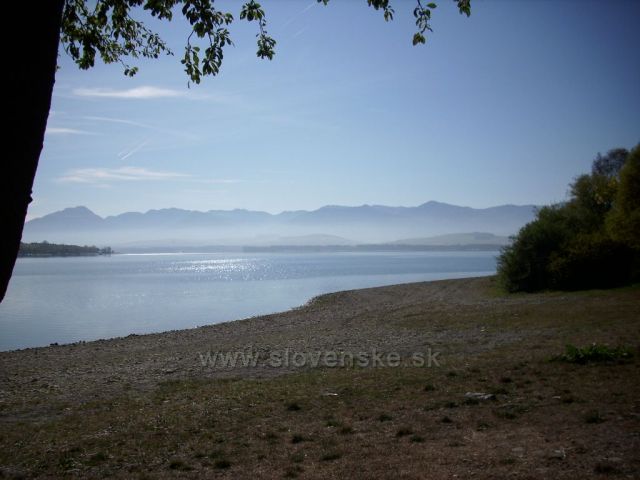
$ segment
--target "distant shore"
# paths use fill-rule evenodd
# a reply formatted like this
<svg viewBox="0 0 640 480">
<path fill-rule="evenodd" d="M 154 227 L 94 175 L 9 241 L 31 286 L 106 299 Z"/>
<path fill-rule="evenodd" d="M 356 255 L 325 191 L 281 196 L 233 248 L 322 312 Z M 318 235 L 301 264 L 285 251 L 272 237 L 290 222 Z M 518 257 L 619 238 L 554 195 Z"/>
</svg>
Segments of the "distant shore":
<svg viewBox="0 0 640 480">
<path fill-rule="evenodd" d="M 109 247 L 100 248 L 93 246 L 85 246 L 61 244 L 54 244 L 46 242 L 39 242 L 35 243 L 22 243 L 18 257 L 66 257 L 89 256 L 135 253 L 143 254 L 164 253 L 226 253 L 230 252 L 247 253 L 343 253 L 426 252 L 498 252 L 505 246 L 500 244 L 458 244 L 442 245 L 386 244 L 332 245 L 269 245 L 261 246 L 251 245 L 241 246 L 219 245 L 191 246 L 128 247 L 120 247 L 115 251 Z"/>
<path fill-rule="evenodd" d="M 112 253 L 134 253 L 138 254 L 171 253 L 227 253 L 231 252 L 242 253 L 350 253 L 419 252 L 498 252 L 505 246 L 497 244 L 428 245 L 396 244 L 364 244 L 360 245 L 266 245 L 262 246 L 252 245 L 237 246 L 227 245 L 179 246 L 157 246 L 141 247 L 121 246 L 117 247 L 118 251 Z"/>
<path fill-rule="evenodd" d="M 362 245 L 332 245 L 324 246 L 302 245 L 250 246 L 241 247 L 244 252 L 298 253 L 337 252 L 434 252 L 440 251 L 444 252 L 467 251 L 475 252 L 480 251 L 500 251 L 503 245 L 481 244 L 447 245 L 427 245 L 395 244 L 364 244 Z"/>
<path fill-rule="evenodd" d="M 43 242 L 25 243 L 21 242 L 18 257 L 68 257 L 87 256 L 110 255 L 114 253 L 110 247 L 105 247 L 101 248 L 94 246 L 85 246 L 66 244 L 57 244 L 44 241 Z"/>
</svg>

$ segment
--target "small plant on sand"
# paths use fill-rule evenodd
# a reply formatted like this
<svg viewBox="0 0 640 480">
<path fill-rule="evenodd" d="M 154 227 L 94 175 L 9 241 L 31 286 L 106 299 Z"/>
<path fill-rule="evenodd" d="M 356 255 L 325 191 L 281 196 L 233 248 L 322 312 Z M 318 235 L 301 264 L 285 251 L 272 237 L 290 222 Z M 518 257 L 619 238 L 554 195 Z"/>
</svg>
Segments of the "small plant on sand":
<svg viewBox="0 0 640 480">
<path fill-rule="evenodd" d="M 304 461 L 305 457 L 304 452 L 302 451 L 298 451 L 291 455 L 290 460 L 294 463 L 301 463 Z"/>
<path fill-rule="evenodd" d="M 499 417 L 504 419 L 511 420 L 515 419 L 525 413 L 529 409 L 523 405 L 511 404 L 507 404 L 499 407 L 494 410 L 494 414 Z"/>
<path fill-rule="evenodd" d="M 502 386 L 498 387 L 495 387 L 491 389 L 490 388 L 490 393 L 494 394 L 495 395 L 507 395 L 509 394 L 509 390 L 506 388 Z"/>
<path fill-rule="evenodd" d="M 323 455 L 322 454 L 321 461 L 333 461 L 341 458 L 342 454 L 338 452 L 334 451 L 330 452 L 328 452 Z"/>
<path fill-rule="evenodd" d="M 191 467 L 181 460 L 177 459 L 173 459 L 169 464 L 169 468 L 172 470 L 176 470 L 187 471 L 192 470 L 192 467 Z"/>
<path fill-rule="evenodd" d="M 605 475 L 617 475 L 623 472 L 614 464 L 608 461 L 601 461 L 596 464 L 594 468 L 594 472 L 598 474 Z"/>
<path fill-rule="evenodd" d="M 295 466 L 288 469 L 287 470 L 284 475 L 284 478 L 298 478 L 300 473 L 304 473 L 304 468 L 298 465 Z"/>
<path fill-rule="evenodd" d="M 213 460 L 222 458 L 224 455 L 224 453 L 220 450 L 212 450 L 207 456 L 211 459 Z"/>
<path fill-rule="evenodd" d="M 555 358 L 561 361 L 583 365 L 589 363 L 618 363 L 630 361 L 633 357 L 633 352 L 631 348 L 624 346 L 620 346 L 614 348 L 599 344 L 594 343 L 586 347 L 577 347 L 571 344 L 567 345 L 565 353 Z"/>
<path fill-rule="evenodd" d="M 291 443 L 295 444 L 304 442 L 306 439 L 303 435 L 299 434 L 295 434 L 292 436 Z"/>
<path fill-rule="evenodd" d="M 214 468 L 219 469 L 227 469 L 231 467 L 231 462 L 226 459 L 223 458 L 218 460 L 214 462 Z"/>
<path fill-rule="evenodd" d="M 326 426 L 329 427 L 339 427 L 342 425 L 341 422 L 332 417 L 329 417 L 326 422 Z"/>
<path fill-rule="evenodd" d="M 106 453 L 102 452 L 98 452 L 90 456 L 89 460 L 89 464 L 92 465 L 96 465 L 105 461 L 109 459 L 108 455 Z"/>
<path fill-rule="evenodd" d="M 584 417 L 586 423 L 595 424 L 604 422 L 605 420 L 602 416 L 598 410 L 592 410 L 588 412 L 587 412 Z"/>
<path fill-rule="evenodd" d="M 484 421 L 481 421 L 477 423 L 476 428 L 477 431 L 484 431 L 492 427 L 493 426 L 489 423 Z"/>
</svg>

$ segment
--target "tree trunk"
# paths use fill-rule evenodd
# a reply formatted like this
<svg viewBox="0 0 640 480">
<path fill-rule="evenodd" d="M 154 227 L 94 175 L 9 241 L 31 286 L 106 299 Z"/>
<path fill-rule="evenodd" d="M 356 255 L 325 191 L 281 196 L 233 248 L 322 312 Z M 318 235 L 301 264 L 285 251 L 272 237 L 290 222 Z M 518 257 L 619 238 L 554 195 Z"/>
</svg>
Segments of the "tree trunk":
<svg viewBox="0 0 640 480">
<path fill-rule="evenodd" d="M 5 73 L 10 79 L 7 92 L 8 108 L 5 118 L 9 125 L 9 131 L 5 141 L 9 148 L 2 163 L 0 179 L 0 220 L 2 227 L 0 238 L 0 302 L 4 298 L 17 256 L 28 206 L 31 201 L 32 188 L 40 154 L 42 149 L 55 78 L 62 15 L 64 0 L 46 0 L 41 2 L 11 1 L 3 5 L 3 18 L 17 26 L 22 33 L 13 38 L 5 38 L 4 53 L 9 57 L 4 59 Z"/>
</svg>

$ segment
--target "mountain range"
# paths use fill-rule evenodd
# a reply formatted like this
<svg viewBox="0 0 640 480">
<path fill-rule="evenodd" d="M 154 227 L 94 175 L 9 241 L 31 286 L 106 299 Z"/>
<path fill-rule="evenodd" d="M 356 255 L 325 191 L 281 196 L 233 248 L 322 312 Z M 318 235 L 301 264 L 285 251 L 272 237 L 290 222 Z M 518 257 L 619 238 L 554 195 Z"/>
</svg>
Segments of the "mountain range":
<svg viewBox="0 0 640 480">
<path fill-rule="evenodd" d="M 465 244 L 475 240 L 479 244 L 503 244 L 506 236 L 512 235 L 535 217 L 535 205 L 505 205 L 480 209 L 431 201 L 415 207 L 394 207 L 378 205 L 346 206 L 327 206 L 311 211 L 287 211 L 277 214 L 246 210 L 220 210 L 196 211 L 173 208 L 135 212 L 128 212 L 113 216 L 102 217 L 83 206 L 68 208 L 26 222 L 23 237 L 24 242 L 47 241 L 51 242 L 119 246 L 236 245 L 333 245 L 388 243 L 423 245 L 450 244 L 463 238 L 452 234 L 467 234 Z"/>
</svg>

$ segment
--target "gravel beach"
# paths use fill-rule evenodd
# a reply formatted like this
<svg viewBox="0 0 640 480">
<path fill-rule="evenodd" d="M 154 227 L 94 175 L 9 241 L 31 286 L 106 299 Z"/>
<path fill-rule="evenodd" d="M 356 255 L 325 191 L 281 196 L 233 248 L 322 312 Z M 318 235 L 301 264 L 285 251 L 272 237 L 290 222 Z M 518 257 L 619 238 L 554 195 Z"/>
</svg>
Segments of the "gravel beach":
<svg viewBox="0 0 640 480">
<path fill-rule="evenodd" d="M 557 478 L 598 478 L 609 473 L 635 479 L 640 475 L 640 411 L 637 360 L 586 366 L 553 361 L 568 345 L 624 345 L 636 350 L 640 333 L 640 290 L 636 287 L 615 290 L 508 295 L 499 292 L 494 279 L 485 277 L 400 285 L 326 294 L 290 311 L 193 329 L 0 353 L 0 476 L 11 478 L 338 478 Z M 251 354 L 254 362 L 230 364 L 211 360 L 226 355 Z M 417 355 L 435 362 L 431 369 L 406 363 Z M 335 359 L 359 360 L 361 354 L 370 355 L 362 365 L 336 364 Z M 388 364 L 370 364 L 378 353 Z M 313 364 L 314 355 L 320 355 L 324 363 Z M 388 363 L 391 354 L 399 363 Z"/>
</svg>

